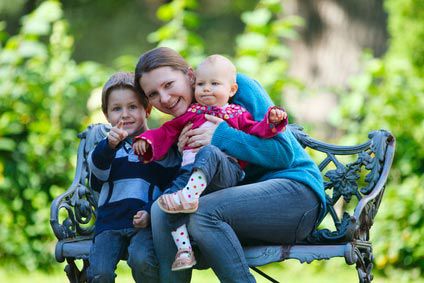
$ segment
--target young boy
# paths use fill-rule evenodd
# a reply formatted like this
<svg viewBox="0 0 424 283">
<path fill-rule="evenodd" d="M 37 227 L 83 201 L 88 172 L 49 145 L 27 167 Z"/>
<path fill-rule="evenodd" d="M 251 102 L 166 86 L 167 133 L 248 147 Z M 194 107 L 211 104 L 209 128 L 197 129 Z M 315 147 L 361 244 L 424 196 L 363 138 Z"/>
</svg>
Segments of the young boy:
<svg viewBox="0 0 424 283">
<path fill-rule="evenodd" d="M 102 96 L 102 109 L 108 121 L 112 126 L 107 138 L 101 141 L 89 155 L 89 167 L 93 175 L 91 181 L 100 191 L 95 227 L 95 235 L 89 257 L 90 265 L 88 271 L 89 282 L 114 282 L 116 276 L 114 272 L 120 259 L 128 257 L 127 262 L 131 268 L 133 277 L 136 282 L 159 282 L 158 275 L 158 265 L 154 251 L 151 230 L 149 226 L 151 205 L 155 199 L 159 197 L 163 188 L 171 181 L 177 171 L 180 159 L 172 161 L 173 157 L 166 158 L 161 164 L 154 162 L 145 165 L 134 153 L 132 147 L 132 139 L 148 129 L 146 120 L 150 113 L 151 108 L 145 98 L 137 93 L 134 86 L 134 74 L 121 72 L 112 75 L 103 87 Z"/>
<path fill-rule="evenodd" d="M 284 129 L 287 124 L 287 115 L 284 110 L 277 107 L 271 107 L 262 121 L 258 122 L 253 120 L 252 115 L 239 105 L 229 104 L 230 98 L 235 95 L 238 87 L 236 83 L 236 67 L 226 58 L 219 55 L 212 55 L 205 59 L 198 67 L 196 71 L 195 98 L 197 102 L 189 106 L 186 113 L 166 123 L 160 128 L 148 131 L 138 136 L 133 146 L 136 153 L 142 155 L 145 161 L 160 159 L 176 141 L 184 126 L 189 122 L 194 123 L 192 128 L 205 127 L 209 123 L 205 118 L 205 114 L 214 115 L 224 120 L 232 127 L 262 138 L 271 138 Z M 212 145 L 202 147 L 199 152 L 195 153 L 189 148 L 184 148 L 182 167 L 177 178 L 169 189 L 158 200 L 159 207 L 166 212 L 174 214 L 181 213 L 191 213 L 196 211 L 199 203 L 198 199 L 205 189 L 209 192 L 234 186 L 244 178 L 243 168 L 247 165 L 246 161 L 238 160 L 227 155 Z M 178 249 L 176 257 L 172 267 L 174 271 L 192 267 L 196 262 L 192 250 L 185 223 L 186 219 L 183 214 L 172 218 L 173 237 Z"/>
</svg>

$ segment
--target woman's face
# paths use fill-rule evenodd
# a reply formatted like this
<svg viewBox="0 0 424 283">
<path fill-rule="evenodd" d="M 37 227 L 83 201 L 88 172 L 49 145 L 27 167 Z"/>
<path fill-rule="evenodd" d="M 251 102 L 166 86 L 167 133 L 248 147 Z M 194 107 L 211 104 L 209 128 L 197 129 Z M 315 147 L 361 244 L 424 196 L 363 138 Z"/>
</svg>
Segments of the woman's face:
<svg viewBox="0 0 424 283">
<path fill-rule="evenodd" d="M 140 85 L 147 97 L 151 105 L 155 107 L 162 112 L 169 114 L 175 117 L 177 117 L 184 114 L 193 100 L 193 88 L 194 76 L 193 72 L 190 68 L 187 74 L 186 74 L 179 70 L 176 70 L 167 66 L 165 67 L 161 67 L 142 74 L 142 76 L 139 81 Z"/>
</svg>

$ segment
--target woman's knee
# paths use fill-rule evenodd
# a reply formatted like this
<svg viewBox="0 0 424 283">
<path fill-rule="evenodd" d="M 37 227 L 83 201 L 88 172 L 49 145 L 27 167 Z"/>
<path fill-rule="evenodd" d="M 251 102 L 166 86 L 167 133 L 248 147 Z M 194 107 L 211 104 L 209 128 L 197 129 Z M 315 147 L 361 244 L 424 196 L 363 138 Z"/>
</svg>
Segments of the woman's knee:
<svg viewBox="0 0 424 283">
<path fill-rule="evenodd" d="M 200 205 L 196 213 L 190 214 L 189 220 L 187 225 L 188 231 L 191 236 L 196 239 L 201 239 L 203 234 L 207 233 L 221 221 L 219 214 L 216 208 L 205 203 L 205 204 Z"/>
</svg>

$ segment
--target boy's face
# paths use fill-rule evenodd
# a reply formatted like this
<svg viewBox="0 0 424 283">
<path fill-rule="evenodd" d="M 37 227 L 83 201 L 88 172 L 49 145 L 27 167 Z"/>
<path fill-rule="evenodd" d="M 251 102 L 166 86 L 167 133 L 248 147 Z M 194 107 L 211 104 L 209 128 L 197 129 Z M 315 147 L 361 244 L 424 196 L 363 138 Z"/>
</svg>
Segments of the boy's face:
<svg viewBox="0 0 424 283">
<path fill-rule="evenodd" d="M 196 71 L 195 98 L 198 103 L 209 106 L 223 106 L 228 103 L 229 99 L 234 95 L 237 90 L 237 85 L 233 80 L 234 74 L 229 69 L 224 66 L 226 64 L 202 63 Z"/>
<path fill-rule="evenodd" d="M 115 89 L 111 91 L 108 98 L 107 107 L 107 120 L 112 126 L 116 126 L 121 119 L 124 121 L 123 129 L 127 131 L 130 137 L 134 137 L 143 132 L 146 125 L 145 121 L 150 111 L 146 112 L 146 110 L 143 106 L 137 94 L 133 90 L 124 88 L 125 89 Z"/>
</svg>

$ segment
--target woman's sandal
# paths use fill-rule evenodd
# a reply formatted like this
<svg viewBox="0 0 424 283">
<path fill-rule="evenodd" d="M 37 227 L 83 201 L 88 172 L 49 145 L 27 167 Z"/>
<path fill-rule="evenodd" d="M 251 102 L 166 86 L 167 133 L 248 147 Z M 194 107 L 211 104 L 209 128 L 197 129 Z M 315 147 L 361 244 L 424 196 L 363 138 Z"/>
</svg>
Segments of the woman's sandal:
<svg viewBox="0 0 424 283">
<path fill-rule="evenodd" d="M 176 194 L 178 195 L 180 202 L 180 204 L 176 203 L 172 194 L 165 194 L 159 197 L 158 200 L 158 206 L 165 212 L 173 214 L 180 213 L 192 213 L 198 210 L 198 199 L 195 200 L 191 202 L 188 202 L 185 198 L 181 191 L 177 191 Z"/>
<path fill-rule="evenodd" d="M 196 263 L 196 259 L 195 259 L 193 251 L 188 249 L 182 249 L 177 252 L 176 256 L 171 268 L 172 271 L 178 271 L 180 270 L 192 268 Z M 188 256 L 179 257 L 184 253 L 188 253 Z"/>
</svg>

